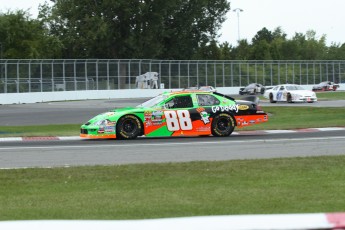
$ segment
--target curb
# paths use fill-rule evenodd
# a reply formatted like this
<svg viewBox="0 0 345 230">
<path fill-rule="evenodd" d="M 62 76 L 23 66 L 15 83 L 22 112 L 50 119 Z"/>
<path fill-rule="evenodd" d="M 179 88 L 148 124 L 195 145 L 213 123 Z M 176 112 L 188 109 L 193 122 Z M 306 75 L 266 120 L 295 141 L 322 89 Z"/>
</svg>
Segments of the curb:
<svg viewBox="0 0 345 230">
<path fill-rule="evenodd" d="M 234 132 L 230 135 L 259 135 L 276 134 L 297 133 L 311 133 L 315 132 L 336 131 L 344 131 L 345 127 L 327 127 L 325 128 L 305 128 L 301 129 L 283 130 L 266 130 L 244 131 L 240 131 Z M 56 136 L 42 136 L 38 137 L 8 137 L 0 138 L 0 142 L 4 142 L 21 141 L 25 142 L 40 141 L 64 141 L 77 140 L 81 140 L 83 139 L 78 136 L 60 136 L 62 137 Z"/>
<path fill-rule="evenodd" d="M 183 217 L 170 218 L 152 219 L 130 220 L 40 220 L 0 221 L 0 229 L 7 229 L 17 230 L 26 229 L 62 229 L 66 230 L 83 229 L 103 229 L 107 230 L 114 229 L 125 229 L 129 230 L 144 229 L 153 229 L 151 230 L 166 229 L 174 230 L 179 229 L 212 229 L 216 230 L 225 229 L 224 226 L 228 227 L 227 229 L 257 230 L 268 229 L 285 230 L 308 229 L 345 229 L 345 212 L 337 213 L 313 213 L 291 214 L 267 214 L 245 215 L 226 215 Z"/>
</svg>

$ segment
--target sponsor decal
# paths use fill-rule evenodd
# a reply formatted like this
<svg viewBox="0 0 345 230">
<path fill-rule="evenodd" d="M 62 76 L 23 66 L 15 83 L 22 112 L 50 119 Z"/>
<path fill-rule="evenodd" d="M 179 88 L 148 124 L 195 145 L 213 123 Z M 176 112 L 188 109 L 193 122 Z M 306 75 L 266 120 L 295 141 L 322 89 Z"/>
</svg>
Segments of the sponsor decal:
<svg viewBox="0 0 345 230">
<path fill-rule="evenodd" d="M 115 126 L 105 126 L 104 131 L 106 133 L 111 133 L 115 132 Z"/>
<path fill-rule="evenodd" d="M 215 113 L 219 111 L 219 112 L 230 111 L 235 111 L 237 113 L 239 109 L 239 105 L 237 104 L 233 104 L 235 105 L 228 105 L 220 106 L 222 105 L 216 106 L 212 106 L 212 112 Z"/>
<path fill-rule="evenodd" d="M 105 115 L 108 116 L 112 116 L 116 113 L 114 112 L 106 112 Z"/>
<path fill-rule="evenodd" d="M 163 111 L 159 111 L 161 110 L 157 111 L 145 111 L 144 114 L 145 123 L 146 127 L 154 125 L 161 125 L 163 122 Z"/>
<path fill-rule="evenodd" d="M 144 114 L 145 120 L 147 120 L 151 119 L 152 115 L 152 112 L 148 111 L 145 111 Z"/>
<path fill-rule="evenodd" d="M 203 107 L 200 107 L 196 109 L 199 113 L 201 117 L 201 119 L 205 125 L 209 123 L 210 123 L 209 116 L 210 116 L 205 110 Z"/>
<path fill-rule="evenodd" d="M 148 111 L 144 111 L 144 120 L 146 127 L 151 126 L 152 126 L 152 112 Z"/>
<path fill-rule="evenodd" d="M 210 126 L 200 126 L 202 127 L 197 127 L 196 130 L 198 132 L 208 132 L 212 129 L 211 128 Z"/>
<path fill-rule="evenodd" d="M 100 125 L 98 131 L 98 133 L 106 133 L 115 132 L 115 129 L 116 121 L 111 121 L 107 119 L 108 120 L 104 120 Z"/>
<path fill-rule="evenodd" d="M 163 122 L 163 111 L 153 111 L 152 114 L 151 118 L 153 126 L 154 125 L 161 125 Z"/>
<path fill-rule="evenodd" d="M 116 121 L 114 121 L 106 120 L 105 124 L 107 125 L 105 126 L 115 126 L 116 125 Z"/>
<path fill-rule="evenodd" d="M 238 110 L 248 110 L 249 108 L 249 106 L 247 105 L 239 105 L 238 108 Z"/>
<path fill-rule="evenodd" d="M 152 113 L 152 117 L 155 119 L 162 119 L 163 115 L 163 111 L 153 111 Z"/>
</svg>

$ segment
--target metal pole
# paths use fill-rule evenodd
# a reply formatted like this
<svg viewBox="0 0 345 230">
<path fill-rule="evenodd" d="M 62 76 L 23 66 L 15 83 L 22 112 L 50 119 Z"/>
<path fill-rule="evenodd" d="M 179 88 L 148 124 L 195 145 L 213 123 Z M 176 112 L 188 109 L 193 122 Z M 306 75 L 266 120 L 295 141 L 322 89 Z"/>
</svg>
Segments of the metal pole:
<svg viewBox="0 0 345 230">
<path fill-rule="evenodd" d="M 240 12 L 243 12 L 243 9 L 239 8 L 235 8 L 237 9 L 232 10 L 237 13 L 237 17 L 238 21 L 237 19 L 238 25 L 238 43 L 240 40 L 240 21 L 239 23 L 240 19 L 239 21 Z"/>
</svg>

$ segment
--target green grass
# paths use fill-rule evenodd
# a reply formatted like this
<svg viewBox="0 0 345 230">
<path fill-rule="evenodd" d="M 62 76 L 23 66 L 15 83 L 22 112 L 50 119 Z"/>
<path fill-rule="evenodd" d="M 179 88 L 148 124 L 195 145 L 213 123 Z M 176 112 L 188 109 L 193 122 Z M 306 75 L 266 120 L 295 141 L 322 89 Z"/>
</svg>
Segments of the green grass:
<svg viewBox="0 0 345 230">
<path fill-rule="evenodd" d="M 275 130 L 280 129 L 288 129 L 309 128 L 330 127 L 345 126 L 345 108 L 331 108 L 309 107 L 292 107 L 272 106 L 263 107 L 263 109 L 269 116 L 268 122 L 244 128 L 243 130 L 264 130 L 271 129 Z"/>
<path fill-rule="evenodd" d="M 0 137 L 5 137 L 30 136 L 78 136 L 80 132 L 80 128 L 81 124 L 65 124 L 63 125 L 47 125 L 25 126 L 0 126 Z"/>
<path fill-rule="evenodd" d="M 261 160 L 240 160 L 216 162 L 173 163 L 128 165 L 40 169 L 23 169 L 1 170 L 0 177 L 1 184 L 0 197 L 0 220 L 46 219 L 136 219 L 209 215 L 251 214 L 332 212 L 344 211 L 345 201 L 345 172 L 344 168 L 345 156 L 329 156 L 326 157 L 292 158 Z"/>
<path fill-rule="evenodd" d="M 318 100 L 345 100 L 345 91 L 336 91 L 334 92 L 318 92 L 316 93 L 317 95 Z"/>
<path fill-rule="evenodd" d="M 118 165 L 110 166 L 96 166 L 61 168 L 39 168 L 0 170 L 0 220 L 68 219 L 139 219 L 190 216 L 211 215 L 291 213 L 343 212 L 345 205 L 345 172 L 344 168 L 345 156 L 326 156 L 322 157 L 266 159 L 260 160 L 242 160 L 211 162 Z M 270 114 L 269 122 L 245 129 L 277 129 L 340 126 L 345 126 L 345 108 L 277 107 L 265 107 L 264 110 Z M 0 127 L 0 136 L 33 136 L 78 135 L 80 124 L 74 125 L 59 125 L 8 127 Z"/>
<path fill-rule="evenodd" d="M 277 106 L 275 107 L 267 106 L 262 109 L 269 114 L 269 121 L 267 122 L 237 130 L 250 130 L 281 129 L 313 128 L 322 127 L 326 127 L 345 126 L 345 108 L 330 108 L 308 107 L 287 107 Z M 67 125 L 49 125 L 27 126 L 0 126 L 0 137 L 31 136 L 79 136 L 80 124 L 69 124 Z"/>
</svg>

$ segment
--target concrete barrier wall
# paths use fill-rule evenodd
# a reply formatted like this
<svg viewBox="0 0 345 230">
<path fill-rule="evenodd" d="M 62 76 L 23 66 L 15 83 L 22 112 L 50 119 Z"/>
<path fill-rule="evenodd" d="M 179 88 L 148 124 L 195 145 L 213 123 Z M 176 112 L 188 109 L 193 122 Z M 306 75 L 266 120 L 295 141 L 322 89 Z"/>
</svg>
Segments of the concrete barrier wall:
<svg viewBox="0 0 345 230">
<path fill-rule="evenodd" d="M 148 98 L 153 97 L 163 92 L 170 91 L 177 91 L 181 89 L 129 89 L 127 90 L 100 90 L 78 91 L 70 91 L 48 92 L 20 93 L 16 93 L 0 94 L 0 104 L 12 104 L 35 103 L 57 101 L 84 100 L 97 99 L 104 99 L 127 98 Z M 229 87 L 227 88 L 217 88 L 217 91 L 227 94 L 237 94 L 239 90 L 239 87 Z"/>
<path fill-rule="evenodd" d="M 85 100 L 96 99 L 105 99 L 128 98 L 148 98 L 153 97 L 163 92 L 170 91 L 176 91 L 181 89 L 129 89 L 127 90 L 100 90 L 78 91 L 70 91 L 48 92 L 21 93 L 16 93 L 0 94 L 0 104 L 16 104 L 33 103 L 37 103 L 55 101 Z M 224 94 L 238 94 L 240 87 L 218 87 L 217 91 Z M 304 88 L 310 90 L 312 89 L 312 85 L 303 85 Z M 345 89 L 345 84 L 341 84 L 340 89 L 343 90 Z"/>
</svg>

